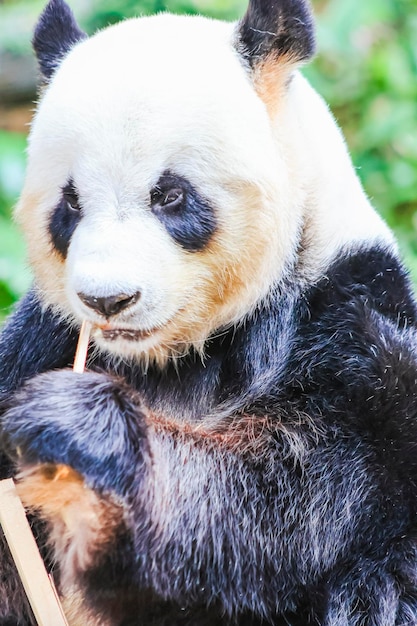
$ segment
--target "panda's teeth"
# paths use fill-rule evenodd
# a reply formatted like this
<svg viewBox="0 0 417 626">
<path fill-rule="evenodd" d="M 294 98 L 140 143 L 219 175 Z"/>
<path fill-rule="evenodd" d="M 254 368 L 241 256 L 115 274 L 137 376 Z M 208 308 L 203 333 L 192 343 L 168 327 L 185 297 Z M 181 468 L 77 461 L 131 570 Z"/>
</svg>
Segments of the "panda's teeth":
<svg viewBox="0 0 417 626">
<path fill-rule="evenodd" d="M 146 331 L 148 330 L 120 329 L 107 329 L 103 328 L 101 331 L 103 338 L 107 340 L 113 341 L 120 338 L 130 341 L 136 341 L 144 339 L 148 337 L 152 334 L 152 330 Z"/>
</svg>

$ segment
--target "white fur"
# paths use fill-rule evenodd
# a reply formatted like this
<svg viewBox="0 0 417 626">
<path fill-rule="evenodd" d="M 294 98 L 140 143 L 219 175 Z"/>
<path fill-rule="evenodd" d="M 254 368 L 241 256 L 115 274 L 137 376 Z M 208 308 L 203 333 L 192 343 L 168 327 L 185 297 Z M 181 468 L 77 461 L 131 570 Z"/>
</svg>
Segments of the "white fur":
<svg viewBox="0 0 417 626">
<path fill-rule="evenodd" d="M 356 247 L 362 243 L 380 241 L 389 246 L 396 246 L 392 233 L 371 205 L 356 174 L 341 132 L 327 106 L 303 76 L 296 72 L 288 94 L 285 125 L 280 118 L 275 121 L 274 129 L 279 142 L 286 147 L 287 162 L 292 168 L 295 186 L 306 191 L 306 198 L 303 214 L 303 223 L 308 223 L 309 255 L 309 266 L 306 271 L 311 280 L 317 279 L 340 249 Z"/>
<path fill-rule="evenodd" d="M 298 73 L 272 120 L 233 44 L 236 26 L 203 18 L 162 15 L 125 21 L 77 45 L 65 59 L 41 101 L 31 132 L 26 184 L 17 213 L 28 233 L 30 254 L 45 301 L 58 306 L 62 312 L 80 320 L 87 316 L 99 322 L 77 297 L 79 291 L 100 296 L 140 290 L 143 297 L 117 321 L 117 328 L 162 329 L 136 344 L 119 339 L 109 349 L 128 356 L 148 355 L 154 351 L 163 356 L 183 351 L 191 342 L 198 346 L 215 329 L 238 320 L 294 265 L 301 231 L 308 242 L 300 278 L 316 281 L 340 248 L 378 239 L 391 242 L 390 234 L 369 203 L 355 175 L 342 138 L 326 106 Z M 189 254 L 175 244 L 149 208 L 149 191 L 165 169 L 186 177 L 215 207 L 220 227 L 213 246 L 206 252 Z M 45 250 L 47 221 L 69 177 L 74 179 L 82 200 L 84 216 L 73 237 L 64 271 L 58 264 L 49 270 L 51 250 Z M 226 285 L 235 276 L 236 293 L 228 298 Z M 222 304 L 212 307 L 213 293 Z M 100 337 L 96 340 L 104 347 L 109 347 Z"/>
</svg>

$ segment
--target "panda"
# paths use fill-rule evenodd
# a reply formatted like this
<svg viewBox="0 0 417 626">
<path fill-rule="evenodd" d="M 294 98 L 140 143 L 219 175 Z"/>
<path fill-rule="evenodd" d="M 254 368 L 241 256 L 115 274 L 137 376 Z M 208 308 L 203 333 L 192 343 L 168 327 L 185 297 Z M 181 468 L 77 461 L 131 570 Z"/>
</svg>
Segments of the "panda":
<svg viewBox="0 0 417 626">
<path fill-rule="evenodd" d="M 341 134 L 328 109 L 298 70 L 315 52 L 314 22 L 307 0 L 252 0 L 238 23 L 166 14 L 127 20 L 87 38 L 64 0 L 50 0 L 37 23 L 33 42 L 43 86 L 29 137 L 27 174 L 15 215 L 25 235 L 35 282 L 2 330 L 0 342 L 1 477 L 15 476 L 70 625 L 87 626 L 415 626 L 417 622 L 417 314 L 412 289 L 391 232 L 372 207 L 359 182 Z M 0 625 L 28 625 L 34 623 L 5 545 L 3 549 L 0 583 Z M 80 325 L 85 319 L 94 326 L 85 373 L 71 371 Z"/>
</svg>

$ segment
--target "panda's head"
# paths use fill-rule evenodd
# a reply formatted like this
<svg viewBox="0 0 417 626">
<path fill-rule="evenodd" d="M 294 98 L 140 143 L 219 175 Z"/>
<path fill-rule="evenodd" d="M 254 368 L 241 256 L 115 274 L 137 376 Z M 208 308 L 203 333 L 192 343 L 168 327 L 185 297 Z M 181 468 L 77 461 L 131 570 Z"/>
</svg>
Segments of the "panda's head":
<svg viewBox="0 0 417 626">
<path fill-rule="evenodd" d="M 88 38 L 79 28 L 64 0 L 51 0 L 41 17 L 34 35 L 34 45 L 45 84 L 30 135 L 27 177 L 17 212 L 27 240 L 31 262 L 42 300 L 75 322 L 89 318 L 98 328 L 95 339 L 100 348 L 123 356 L 163 361 L 170 355 L 183 354 L 192 344 L 199 350 L 210 334 L 245 317 L 293 261 L 299 229 L 297 213 L 300 192 L 290 184 L 291 165 L 271 121 L 281 113 L 285 123 L 285 96 L 295 66 L 312 55 L 314 44 L 310 12 L 304 0 L 252 0 L 244 18 L 237 25 L 196 17 L 164 15 L 125 21 Z"/>
</svg>

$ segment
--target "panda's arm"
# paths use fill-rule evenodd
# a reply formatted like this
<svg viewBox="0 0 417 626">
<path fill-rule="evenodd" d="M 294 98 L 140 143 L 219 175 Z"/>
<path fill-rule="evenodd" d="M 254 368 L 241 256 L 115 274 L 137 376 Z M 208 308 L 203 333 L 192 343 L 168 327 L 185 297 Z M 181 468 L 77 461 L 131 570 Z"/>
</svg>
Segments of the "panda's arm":
<svg viewBox="0 0 417 626">
<path fill-rule="evenodd" d="M 0 334 L 0 400 L 6 398 L 10 393 L 21 385 L 23 381 L 39 373 L 53 369 L 65 367 L 71 363 L 73 358 L 77 339 L 76 332 L 70 329 L 66 324 L 53 314 L 51 310 L 42 306 L 34 287 L 21 300 L 15 312 L 8 320 L 3 327 Z"/>
</svg>

